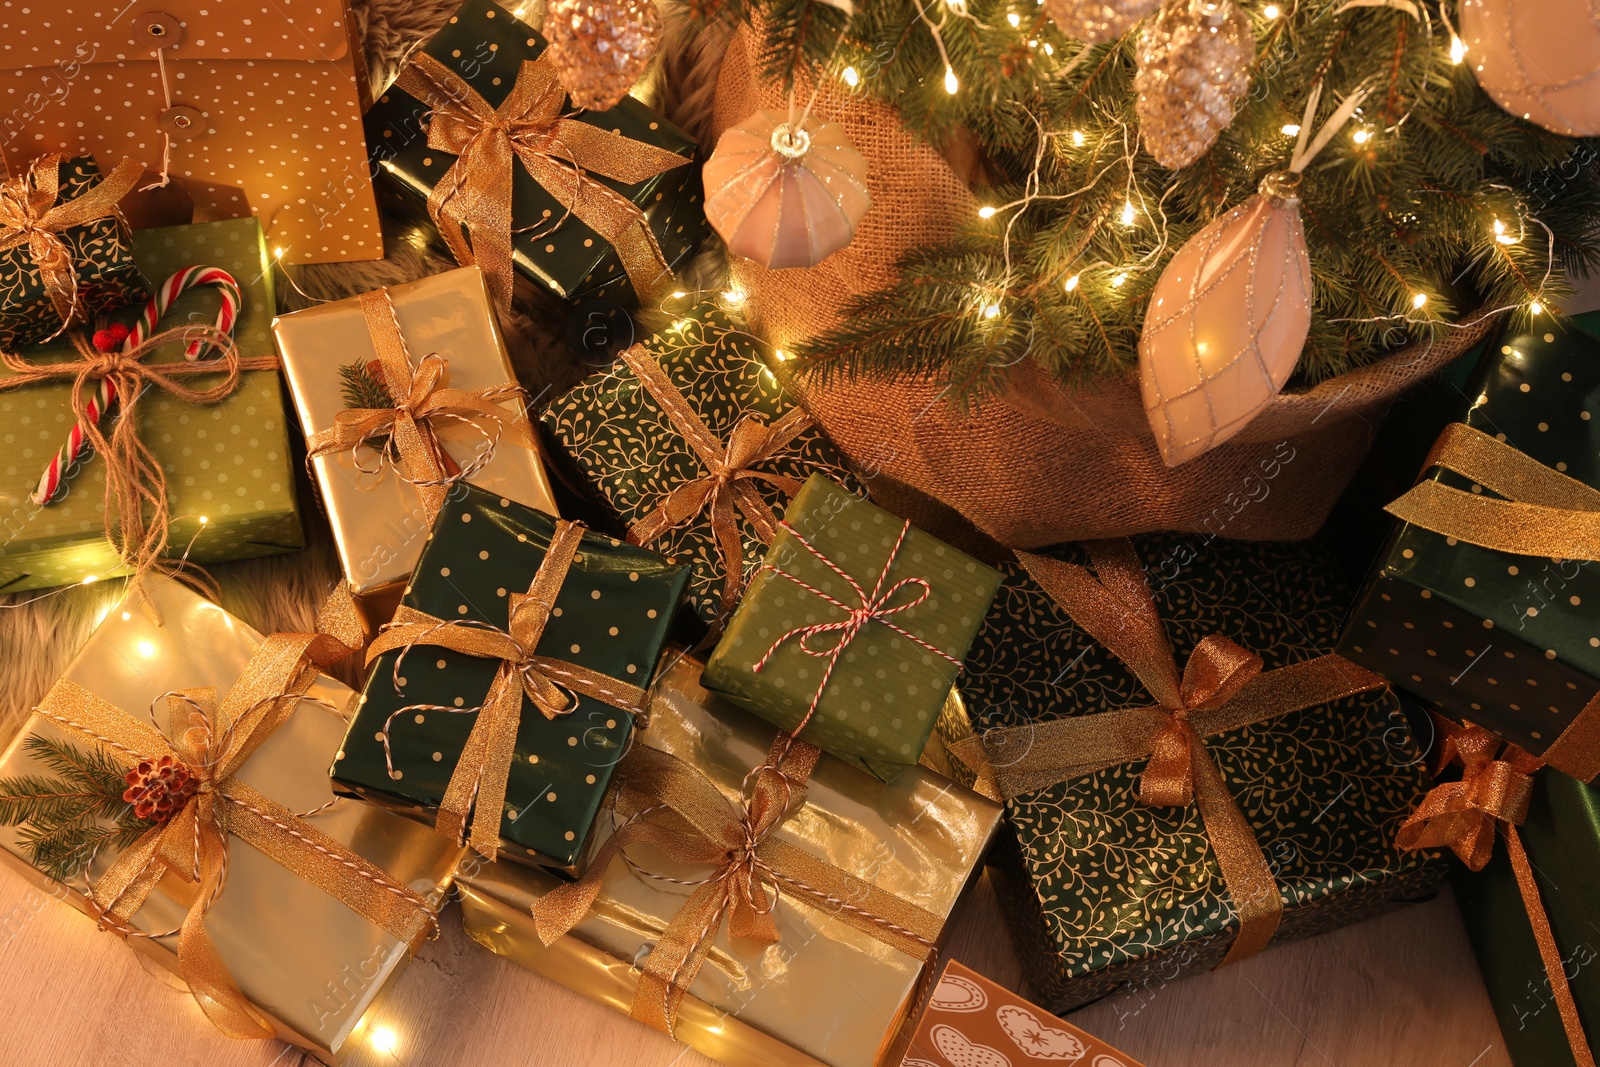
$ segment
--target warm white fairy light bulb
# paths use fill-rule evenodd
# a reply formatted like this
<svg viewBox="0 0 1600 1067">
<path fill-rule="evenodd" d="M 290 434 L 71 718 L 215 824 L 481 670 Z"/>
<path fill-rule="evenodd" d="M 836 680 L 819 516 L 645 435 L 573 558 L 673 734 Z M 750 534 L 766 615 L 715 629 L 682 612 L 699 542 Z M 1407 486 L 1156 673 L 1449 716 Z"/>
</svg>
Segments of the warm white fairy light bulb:
<svg viewBox="0 0 1600 1067">
<path fill-rule="evenodd" d="M 1301 127 L 1297 124 L 1287 124 L 1282 127 L 1282 133 L 1291 137 L 1299 135 Z"/>
<path fill-rule="evenodd" d="M 1137 213 L 1135 208 L 1131 201 L 1126 201 L 1121 212 L 1121 219 L 1122 225 L 1131 227 L 1134 223 L 1136 219 Z"/>
<path fill-rule="evenodd" d="M 849 87 L 854 88 L 860 84 L 860 78 L 859 74 L 853 66 L 846 66 L 842 72 L 842 78 Z"/>
<path fill-rule="evenodd" d="M 1269 20 L 1277 19 L 1281 13 L 1280 8 L 1276 5 L 1267 5 L 1262 12 L 1264 17 Z"/>
<path fill-rule="evenodd" d="M 1014 28 L 1020 27 L 1020 17 L 1015 11 L 1007 14 L 1007 22 Z"/>
<path fill-rule="evenodd" d="M 1423 308 L 1428 302 L 1427 294 L 1418 292 L 1414 294 L 1412 298 L 1412 305 L 1414 309 L 1419 310 Z"/>
<path fill-rule="evenodd" d="M 1116 288 L 1122 287 L 1128 279 L 1127 272 L 1120 272 L 1112 277 L 1111 282 L 1112 286 Z"/>
<path fill-rule="evenodd" d="M 1353 139 L 1356 144 L 1365 144 L 1372 136 L 1370 131 L 1365 129 L 1357 129 L 1353 135 Z"/>
<path fill-rule="evenodd" d="M 1078 287 L 1080 280 L 1080 276 L 1076 274 L 1068 278 L 1064 283 L 1064 287 L 1065 291 L 1070 292 L 1074 291 Z"/>
<path fill-rule="evenodd" d="M 953 95 L 957 93 L 959 85 L 956 75 L 952 67 L 947 66 L 944 77 L 944 88 L 948 94 Z"/>
<path fill-rule="evenodd" d="M 983 206 L 978 209 L 978 214 L 980 218 L 987 219 L 992 218 L 996 212 L 995 208 L 991 206 Z"/>
<path fill-rule="evenodd" d="M 1530 312 L 1535 315 L 1541 314 L 1544 310 L 1544 305 L 1539 301 L 1536 300 L 1530 303 L 1529 308 Z"/>
<path fill-rule="evenodd" d="M 1453 64 L 1458 65 L 1463 62 L 1467 52 L 1467 47 L 1461 39 L 1453 35 L 1450 44 L 1450 57 Z"/>
<path fill-rule="evenodd" d="M 985 319 L 993 319 L 999 316 L 1000 312 L 1000 307 L 996 304 L 991 303 L 983 308 L 983 315 Z"/>
<path fill-rule="evenodd" d="M 1080 147 L 1084 145 L 1086 140 L 1085 135 L 1082 130 L 1074 130 L 1071 134 L 1071 138 L 1074 145 Z"/>
</svg>

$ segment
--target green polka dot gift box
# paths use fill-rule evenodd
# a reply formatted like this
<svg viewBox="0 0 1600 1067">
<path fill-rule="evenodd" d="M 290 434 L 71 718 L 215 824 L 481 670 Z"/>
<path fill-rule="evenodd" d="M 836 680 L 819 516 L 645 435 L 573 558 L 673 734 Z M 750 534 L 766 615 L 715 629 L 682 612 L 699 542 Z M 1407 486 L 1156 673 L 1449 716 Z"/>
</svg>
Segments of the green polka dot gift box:
<svg viewBox="0 0 1600 1067">
<path fill-rule="evenodd" d="M 1416 486 L 1388 507 L 1401 518 L 1374 562 L 1340 639 L 1340 652 L 1419 696 L 1441 713 L 1485 727 L 1586 782 L 1600 772 L 1600 555 L 1600 312 L 1569 319 L 1539 316 L 1530 332 L 1504 334 L 1481 365 L 1458 422 L 1447 425 Z"/>
<path fill-rule="evenodd" d="M 432 38 L 413 54 L 412 68 L 379 97 L 364 121 L 373 168 L 421 203 L 439 187 L 461 191 L 446 201 L 439 225 L 462 231 L 464 221 L 471 223 L 472 235 L 440 234 L 460 258 L 467 244 L 488 275 L 499 307 L 509 296 L 510 278 L 497 282 L 496 260 L 506 255 L 516 271 L 563 299 L 605 298 L 627 306 L 640 300 L 632 280 L 644 278 L 655 291 L 671 286 L 660 268 L 681 266 L 708 232 L 695 139 L 631 96 L 606 111 L 574 110 L 542 63 L 527 70 L 524 63 L 541 59 L 546 39 L 493 0 L 466 0 Z M 423 88 L 411 79 L 427 66 L 441 102 L 475 94 L 481 101 L 466 110 L 486 116 L 513 97 L 533 101 L 537 122 L 524 122 L 520 148 L 500 171 L 474 178 L 458 166 L 458 159 L 494 155 L 494 148 L 473 148 L 480 124 L 447 142 L 428 126 L 430 107 L 411 92 Z M 483 203 L 508 194 L 509 215 L 472 211 L 468 201 Z M 470 149 L 467 157 L 439 146 Z"/>
<path fill-rule="evenodd" d="M 142 396 L 137 407 L 138 435 L 161 468 L 172 519 L 167 552 L 204 564 L 291 552 L 304 546 L 279 373 L 273 370 L 244 371 L 234 392 L 216 403 L 195 406 L 152 386 Z M 105 463 L 87 452 L 68 466 L 57 493 L 43 506 L 32 500 L 41 478 L 74 427 L 70 378 L 0 393 L 0 592 L 12 592 L 95 580 L 129 573 L 105 537 Z M 274 291 L 267 252 L 257 220 L 248 218 L 134 232 L 133 257 L 140 271 L 157 285 L 183 268 L 195 265 L 217 266 L 232 275 L 241 288 L 241 304 L 233 333 L 241 358 L 273 356 Z M 221 301 L 217 288 L 197 285 L 177 296 L 157 328 L 216 321 Z M 33 363 L 62 362 L 80 358 L 70 341 L 59 339 L 26 352 Z M 185 346 L 172 342 L 146 358 L 146 363 L 181 362 Z M 187 387 L 207 388 L 220 379 L 211 375 L 184 380 Z M 137 308 L 116 315 L 116 322 L 132 323 Z"/>
<path fill-rule="evenodd" d="M 887 781 L 918 761 L 1000 582 L 1000 573 L 815 473 L 791 501 L 782 524 L 706 665 L 704 684 L 775 725 Z"/>
<path fill-rule="evenodd" d="M 507 668 L 512 674 L 508 775 L 499 816 L 473 807 L 468 816 L 473 826 L 497 827 L 499 857 L 574 872 L 617 762 L 626 751 L 636 715 L 596 693 L 648 688 L 670 624 L 687 582 L 687 567 L 462 482 L 442 507 L 395 619 L 426 617 L 402 646 L 382 652 L 374 661 L 342 748 L 331 766 L 335 786 L 431 824 L 445 825 L 452 780 L 462 760 L 470 760 L 485 732 L 474 734 L 505 661 L 436 643 L 447 622 L 456 636 L 495 638 L 491 630 L 525 643 L 520 649 L 501 648 L 524 668 Z M 522 694 L 522 679 L 535 675 L 556 682 L 552 718 L 543 713 L 537 697 Z M 470 762 L 465 781 L 479 784 L 466 795 L 474 805 L 497 769 Z M 514 613 L 549 603 L 541 632 L 531 633 Z M 563 562 L 552 603 L 551 555 Z M 601 675 L 595 686 L 573 682 L 578 674 Z M 535 677 L 526 685 L 533 693 L 548 692 Z"/>
</svg>

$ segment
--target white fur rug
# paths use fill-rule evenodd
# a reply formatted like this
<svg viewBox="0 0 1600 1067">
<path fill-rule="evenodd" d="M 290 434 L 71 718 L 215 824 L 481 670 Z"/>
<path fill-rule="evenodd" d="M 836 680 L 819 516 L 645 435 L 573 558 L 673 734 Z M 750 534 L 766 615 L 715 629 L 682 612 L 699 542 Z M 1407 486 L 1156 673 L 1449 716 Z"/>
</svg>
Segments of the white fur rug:
<svg viewBox="0 0 1600 1067">
<path fill-rule="evenodd" d="M 86 638 L 100 614 L 122 595 L 124 582 L 112 581 L 63 590 L 0 597 L 0 741 L 8 740 Z M 301 501 L 308 546 L 304 552 L 210 567 L 222 590 L 222 606 L 263 632 L 308 629 L 317 605 L 340 577 L 325 517 L 302 469 Z M 388 255 L 383 261 L 291 268 L 293 285 L 279 283 L 280 312 L 297 309 L 315 300 L 340 299 L 453 267 L 448 255 L 420 249 L 400 236 L 426 221 L 425 211 L 398 203 L 379 189 Z M 519 310 L 503 326 L 519 379 L 532 397 L 556 395 L 586 374 L 583 364 L 560 340 L 568 309 L 521 282 Z M 659 110 L 706 144 L 722 41 L 690 30 L 669 10 L 661 59 L 668 84 Z M 397 73 L 399 61 L 413 45 L 441 25 L 457 5 L 455 0 L 352 0 L 357 23 L 365 34 L 368 64 L 375 90 L 383 89 Z M 723 255 L 715 246 L 702 252 L 684 275 L 685 288 L 719 288 L 723 275 Z M 523 17 L 536 24 L 542 20 L 542 3 L 527 4 Z M 646 333 L 661 323 L 641 322 Z M 353 682 L 353 667 L 344 673 Z"/>
</svg>

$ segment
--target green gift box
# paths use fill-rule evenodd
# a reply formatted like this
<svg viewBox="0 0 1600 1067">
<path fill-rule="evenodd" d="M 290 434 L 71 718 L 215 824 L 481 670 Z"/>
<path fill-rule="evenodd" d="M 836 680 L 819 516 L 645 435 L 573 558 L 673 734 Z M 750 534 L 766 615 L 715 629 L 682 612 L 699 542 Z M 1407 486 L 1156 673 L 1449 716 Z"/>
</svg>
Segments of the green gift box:
<svg viewBox="0 0 1600 1067">
<path fill-rule="evenodd" d="M 278 372 L 270 370 L 244 371 L 234 392 L 211 406 L 192 406 L 151 386 L 138 405 L 139 435 L 164 472 L 172 522 L 167 550 L 201 564 L 295 551 L 304 546 Z M 30 500 L 44 471 L 73 428 L 70 378 L 0 392 L 0 515 L 4 515 L 4 538 L 0 545 L 0 591 L 10 592 L 81 582 L 130 572 L 104 537 L 105 464 L 98 456 L 80 458 L 51 502 L 41 507 Z M 251 218 L 138 231 L 134 239 L 134 262 L 147 277 L 163 280 L 189 265 L 211 265 L 227 271 L 241 286 L 241 306 L 233 333 L 241 357 L 272 357 L 273 286 L 268 256 L 258 221 Z M 178 296 L 156 329 L 215 321 L 220 299 L 210 287 L 195 287 Z M 26 353 L 33 363 L 64 362 L 80 358 L 70 341 L 58 339 Z M 147 363 L 182 362 L 185 346 L 175 341 L 145 359 Z M 218 380 L 210 375 L 187 380 L 190 386 L 206 387 Z M 138 311 L 129 308 L 116 321 L 132 322 Z"/>
<path fill-rule="evenodd" d="M 1593 606 L 1600 602 L 1600 569 L 1585 561 L 1496 551 L 1404 521 L 1389 536 L 1350 615 L 1339 645 L 1342 654 L 1387 676 L 1452 718 L 1471 721 L 1583 778 L 1594 776 L 1591 758 L 1551 748 L 1600 690 L 1600 625 Z M 1467 394 L 1472 399 L 1460 423 L 1512 448 L 1549 470 L 1547 476 L 1600 490 L 1600 419 L 1600 312 L 1538 326 L 1530 333 L 1502 337 Z M 1490 499 L 1498 494 L 1450 470 L 1435 465 L 1424 472 L 1423 481 Z"/>
<path fill-rule="evenodd" d="M 1142 758 L 1108 765 L 1076 752 L 1093 766 L 1015 789 L 994 859 L 1024 971 L 1044 1006 L 1060 1013 L 1127 987 L 1209 969 L 1223 960 L 1241 929 L 1236 898 L 1231 895 L 1198 804 L 1152 807 L 1140 802 Z M 1392 844 L 1396 830 L 1424 795 L 1430 781 L 1405 713 L 1392 693 L 1379 688 L 1204 736 L 1204 746 L 1265 857 L 1283 909 L 1274 942 L 1325 932 L 1434 890 L 1447 868 L 1431 853 L 1400 854 Z M 1313 544 L 1234 542 L 1181 535 L 1138 537 L 1133 544 L 1177 665 L 1186 665 L 1200 641 L 1219 635 L 1258 655 L 1269 673 L 1329 652 L 1347 599 L 1331 556 Z M 1127 665 L 1085 631 L 1019 561 L 1001 564 L 1004 580 L 958 684 L 975 733 L 1019 727 L 1042 743 L 1054 721 L 1151 707 L 1156 702 Z M 1091 557 L 1083 546 L 1069 545 L 1040 552 L 1047 559 L 1088 566 Z"/>
<path fill-rule="evenodd" d="M 449 783 L 502 661 L 421 642 L 384 653 L 375 660 L 332 774 L 337 787 L 430 823 L 436 820 Z M 615 766 L 625 751 L 635 716 L 594 696 L 567 690 L 575 707 L 549 719 L 523 697 L 499 828 L 500 856 L 571 871 L 575 868 Z M 643 690 L 649 686 L 672 616 L 687 581 L 687 568 L 612 538 L 585 532 L 535 647 L 525 651 L 559 661 L 549 675 L 559 681 L 574 664 Z M 464 483 L 443 505 L 400 607 L 479 629 L 507 630 L 513 596 L 528 591 L 557 534 L 557 519 Z"/>
<path fill-rule="evenodd" d="M 574 162 L 585 171 L 581 179 L 614 192 L 639 209 L 668 267 L 677 268 L 710 230 L 703 213 L 703 197 L 694 139 L 630 96 L 606 111 L 581 111 L 562 100 L 560 122 L 579 122 L 681 157 L 684 165 L 631 182 L 604 175 L 609 148 L 592 157 L 556 133 L 548 165 L 569 169 Z M 510 181 L 512 261 L 518 271 L 562 298 L 602 297 L 626 304 L 638 301 L 615 246 L 565 198 L 537 181 L 522 161 L 513 159 Z M 513 91 L 523 62 L 538 59 L 547 47 L 542 35 L 490 0 L 466 0 L 447 23 L 419 49 L 465 81 L 492 108 L 499 108 Z M 373 163 L 409 193 L 426 200 L 442 181 L 457 182 L 460 171 L 447 178 L 458 156 L 429 147 L 429 107 L 406 91 L 394 85 L 379 98 L 364 120 Z"/>
<path fill-rule="evenodd" d="M 144 301 L 148 288 L 131 248 L 128 230 L 121 217 L 114 213 L 82 225 L 65 227 L 56 234 L 68 255 L 76 284 L 76 298 L 86 320 Z M 64 327 L 27 240 L 0 251 L 0 346 L 10 350 L 31 346 L 58 333 Z M 101 172 L 92 157 L 75 157 L 59 162 L 56 205 L 76 200 L 102 182 Z M 45 157 L 37 165 L 47 167 L 53 157 Z M 0 223 L 0 238 L 8 232 Z"/>
<path fill-rule="evenodd" d="M 784 522 L 707 664 L 703 683 L 783 729 L 888 781 L 919 759 L 1000 582 L 1000 573 L 814 473 L 789 505 Z"/>
<path fill-rule="evenodd" d="M 770 528 L 783 514 L 793 491 L 812 473 L 820 473 L 864 495 L 836 448 L 785 393 L 770 368 L 770 349 L 756 337 L 735 327 L 715 303 L 701 304 L 647 343 L 632 349 L 608 371 L 594 375 L 552 403 L 542 415 L 542 426 L 573 473 L 635 539 L 691 567 L 688 599 L 696 614 L 710 625 L 726 614 L 730 567 L 712 524 L 731 519 L 741 553 L 731 568 L 737 594 L 767 551 L 765 541 L 751 514 Z M 742 449 L 755 449 L 737 486 L 714 487 L 715 463 L 732 462 Z M 689 517 L 659 517 L 683 497 L 691 497 Z M 720 503 L 711 492 L 727 495 Z"/>
</svg>

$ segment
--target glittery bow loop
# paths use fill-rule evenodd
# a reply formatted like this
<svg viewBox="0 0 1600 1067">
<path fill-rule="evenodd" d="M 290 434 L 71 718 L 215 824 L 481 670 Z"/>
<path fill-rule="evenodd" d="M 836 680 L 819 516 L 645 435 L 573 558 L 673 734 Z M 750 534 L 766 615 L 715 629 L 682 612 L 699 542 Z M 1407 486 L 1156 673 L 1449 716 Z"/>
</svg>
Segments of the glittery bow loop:
<svg viewBox="0 0 1600 1067">
<path fill-rule="evenodd" d="M 34 160 L 26 173 L 0 183 L 0 252 L 25 245 L 62 326 L 50 335 L 51 339 L 83 317 L 86 310 L 79 305 L 78 281 L 69 250 L 61 236 L 61 232 L 114 214 L 118 202 L 137 185 L 143 166 L 127 158 L 82 195 L 59 205 L 59 168 L 67 157 L 49 153 Z"/>
<path fill-rule="evenodd" d="M 1492 856 L 1497 824 L 1520 825 L 1526 816 L 1532 791 L 1533 775 L 1542 765 L 1541 761 L 1515 745 L 1505 745 L 1486 729 L 1473 725 L 1462 726 L 1434 717 L 1461 767 L 1461 779 L 1436 785 L 1396 833 L 1396 846 L 1404 851 L 1448 846 L 1470 870 L 1481 871 Z"/>
<path fill-rule="evenodd" d="M 1209 635 L 1198 644 L 1183 670 L 1178 707 L 1168 707 L 1169 722 L 1153 739 L 1150 759 L 1140 777 L 1140 801 L 1146 805 L 1185 807 L 1194 800 L 1194 765 L 1197 755 L 1204 759 L 1203 740 L 1189 720 L 1193 713 L 1218 709 L 1236 697 L 1247 684 L 1262 672 L 1262 659 L 1221 635 Z"/>
<path fill-rule="evenodd" d="M 573 216 L 611 243 L 642 303 L 671 279 L 671 272 L 640 207 L 591 177 L 590 173 L 633 185 L 689 162 L 671 152 L 560 114 L 564 95 L 548 57 L 522 63 L 514 86 L 498 108 L 492 107 L 464 79 L 431 56 L 420 52 L 405 66 L 395 84 L 430 109 L 428 146 L 458 157 L 428 196 L 429 212 L 458 262 L 482 266 L 497 310 L 509 310 L 512 288 L 512 175 L 515 160 Z"/>
<path fill-rule="evenodd" d="M 418 646 L 435 646 L 500 663 L 481 705 L 468 708 L 428 704 L 408 705 L 389 715 L 382 732 L 386 763 L 393 775 L 391 726 L 401 715 L 423 711 L 476 715 L 439 806 L 435 824 L 440 833 L 468 842 L 476 852 L 493 862 L 499 848 L 501 816 L 525 697 L 549 720 L 573 712 L 582 694 L 641 717 L 646 703 L 644 690 L 590 668 L 535 653 L 567 574 L 577 554 L 585 528 L 579 523 L 558 520 L 553 538 L 527 592 L 510 596 L 506 630 L 480 621 L 443 620 L 403 604 L 366 651 L 368 664 L 389 650 L 399 650 L 392 672 L 396 692 L 402 692 L 400 669 L 408 652 Z"/>
</svg>

